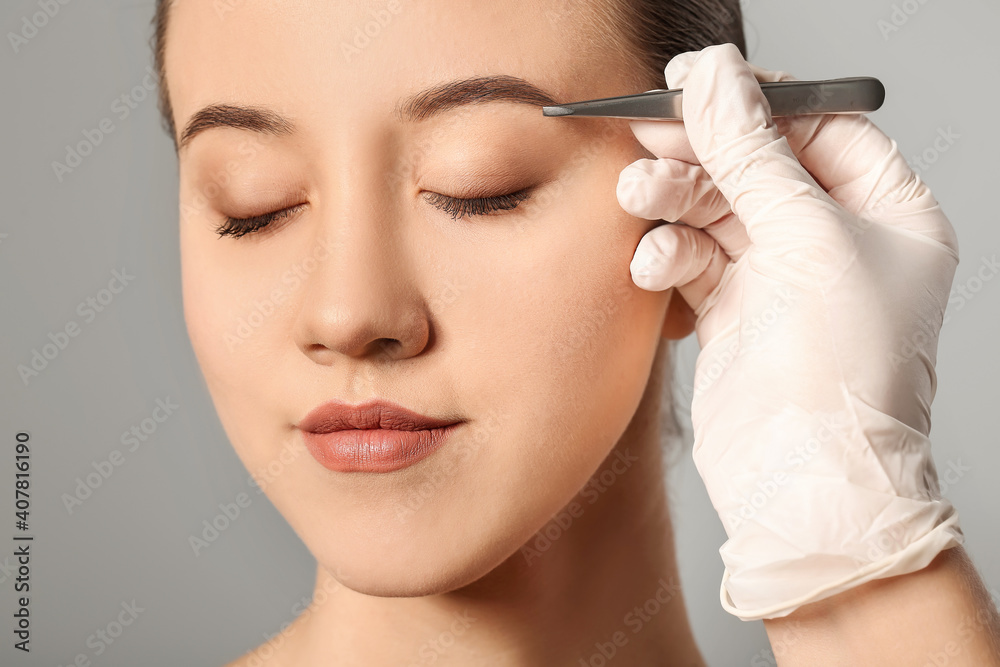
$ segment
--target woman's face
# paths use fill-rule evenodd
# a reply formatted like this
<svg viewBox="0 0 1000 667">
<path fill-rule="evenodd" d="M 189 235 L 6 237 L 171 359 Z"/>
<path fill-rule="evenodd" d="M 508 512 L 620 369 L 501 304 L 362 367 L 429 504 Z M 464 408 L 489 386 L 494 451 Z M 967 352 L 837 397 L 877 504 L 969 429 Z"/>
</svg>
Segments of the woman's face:
<svg viewBox="0 0 1000 667">
<path fill-rule="evenodd" d="M 166 68 L 178 131 L 208 104 L 264 109 L 283 118 L 277 131 L 260 133 L 260 118 L 231 110 L 202 116 L 201 130 L 180 149 L 181 242 L 185 317 L 193 346 L 222 423 L 241 459 L 322 565 L 355 590 L 376 595 L 414 596 L 443 592 L 474 581 L 512 555 L 581 489 L 625 431 L 646 388 L 670 294 L 644 292 L 631 283 L 629 264 L 640 237 L 654 224 L 626 215 L 615 198 L 620 169 L 644 154 L 623 120 L 546 118 L 536 103 L 483 98 L 476 104 L 445 104 L 416 119 L 404 114 L 410 96 L 455 80 L 494 75 L 523 78 L 562 102 L 643 91 L 619 51 L 582 16 L 582 3 L 528 0 L 335 2 L 308 0 L 292 3 L 177 0 L 168 30 Z M 412 466 L 385 473 L 331 471 L 310 455 L 297 426 L 313 408 L 334 399 L 353 404 L 384 398 L 427 416 L 462 420 L 440 449 Z M 440 197 L 489 197 L 527 190 L 529 195 L 513 209 L 453 217 Z M 244 218 L 293 207 L 288 214 L 255 234 L 220 236 L 217 230 L 227 217 Z"/>
</svg>

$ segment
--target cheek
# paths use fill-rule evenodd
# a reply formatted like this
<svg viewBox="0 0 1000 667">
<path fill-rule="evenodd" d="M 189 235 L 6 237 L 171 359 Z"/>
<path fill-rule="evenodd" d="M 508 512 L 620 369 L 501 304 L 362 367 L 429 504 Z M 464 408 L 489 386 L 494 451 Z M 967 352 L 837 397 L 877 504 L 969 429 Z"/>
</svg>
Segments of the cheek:
<svg viewBox="0 0 1000 667">
<path fill-rule="evenodd" d="M 270 469 L 278 457 L 293 454 L 296 468 L 308 464 L 308 456 L 303 456 L 293 432 L 283 426 L 286 415 L 275 412 L 274 385 L 282 375 L 277 371 L 288 353 L 279 346 L 287 339 L 289 310 L 275 303 L 271 295 L 281 286 L 280 275 L 256 262 L 251 272 L 236 262 L 228 266 L 226 256 L 212 246 L 220 242 L 208 235 L 193 235 L 187 240 L 182 233 L 182 279 L 184 314 L 189 337 L 216 412 L 231 444 L 248 471 L 255 475 Z"/>
<path fill-rule="evenodd" d="M 536 376 L 534 382 L 562 395 L 561 400 L 574 404 L 593 402 L 601 395 L 613 395 L 633 378 L 637 388 L 645 384 L 645 373 L 651 361 L 664 308 L 661 296 L 638 289 L 631 281 L 629 265 L 636 243 L 623 235 L 603 234 L 592 228 L 575 230 L 562 237 L 562 247 L 526 266 L 520 266 L 511 294 L 520 296 L 509 311 L 520 313 L 515 322 L 519 324 L 505 340 L 519 348 L 518 356 L 524 359 L 525 371 Z"/>
<path fill-rule="evenodd" d="M 589 475 L 628 425 L 646 386 L 666 308 L 665 294 L 641 290 L 631 282 L 629 266 L 634 250 L 645 229 L 642 222 L 626 214 L 618 204 L 612 187 L 608 197 L 605 177 L 596 196 L 594 184 L 585 182 L 560 196 L 548 209 L 523 224 L 516 236 L 480 249 L 474 269 L 467 270 L 468 298 L 456 304 L 450 320 L 441 329 L 460 332 L 469 341 L 455 340 L 470 357 L 462 363 L 462 394 L 484 410 L 493 405 L 511 406 L 517 421 L 509 426 L 519 434 L 511 446 L 523 468 L 550 464 L 552 474 L 562 471 L 567 488 L 552 488 L 552 493 L 563 493 L 583 475 Z M 566 465 L 567 448 L 580 453 L 573 468 Z"/>
<path fill-rule="evenodd" d="M 224 272 L 216 269 L 217 265 L 207 250 L 207 240 L 200 235 L 181 232 L 182 291 L 185 321 L 191 343 L 203 372 L 210 383 L 226 375 L 222 372 L 231 353 L 225 346 L 225 331 L 229 322 L 235 318 L 235 305 L 242 295 L 234 292 L 231 280 Z"/>
<path fill-rule="evenodd" d="M 266 375 L 276 359 L 275 350 L 269 350 L 274 329 L 283 326 L 281 306 L 273 303 L 270 294 L 280 283 L 280 278 L 256 262 L 248 272 L 247 261 L 236 261 L 236 256 L 219 251 L 217 245 L 226 241 L 204 233 L 181 232 L 182 283 L 184 316 L 189 338 L 207 385 L 222 416 L 230 416 L 229 404 L 247 404 L 247 392 L 261 384 L 250 380 Z"/>
<path fill-rule="evenodd" d="M 203 372 L 218 354 L 217 340 L 213 332 L 220 328 L 219 321 L 226 316 L 213 307 L 213 303 L 225 302 L 218 296 L 218 286 L 215 282 L 217 277 L 210 271 L 210 266 L 199 244 L 192 239 L 190 233 L 181 228 L 181 271 L 184 318 L 191 344 Z"/>
<path fill-rule="evenodd" d="M 532 315 L 521 319 L 532 323 L 533 345 L 524 353 L 538 364 L 546 365 L 553 384 L 573 379 L 565 388 L 588 393 L 609 392 L 610 386 L 626 378 L 636 378 L 644 386 L 648 367 L 654 353 L 666 307 L 665 295 L 639 289 L 631 280 L 629 266 L 641 236 L 654 224 L 629 216 L 618 203 L 614 188 L 621 165 L 633 157 L 617 143 L 612 148 L 583 162 L 573 186 L 568 186 L 548 213 L 538 217 L 539 235 L 519 251 L 515 266 L 509 273 L 517 284 L 511 291 L 517 302 L 517 311 Z"/>
</svg>

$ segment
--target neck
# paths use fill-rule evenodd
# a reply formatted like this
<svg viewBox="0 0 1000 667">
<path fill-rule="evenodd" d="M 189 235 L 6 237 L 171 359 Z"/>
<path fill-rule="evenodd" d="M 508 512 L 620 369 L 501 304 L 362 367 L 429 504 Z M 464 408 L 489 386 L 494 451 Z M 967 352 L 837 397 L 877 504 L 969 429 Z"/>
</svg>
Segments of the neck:
<svg viewBox="0 0 1000 667">
<path fill-rule="evenodd" d="M 660 347 L 646 392 L 631 424 L 588 484 L 531 540 L 499 566 L 474 583 L 446 593 L 417 598 L 381 598 L 356 593 L 337 582 L 322 565 L 318 567 L 313 604 L 289 627 L 287 649 L 275 653 L 287 655 L 290 664 L 495 665 L 505 667 L 552 664 L 588 667 L 612 663 L 619 667 L 646 665 L 704 665 L 691 632 L 680 587 L 664 482 L 665 470 L 659 436 L 659 409 L 665 345 Z"/>
</svg>

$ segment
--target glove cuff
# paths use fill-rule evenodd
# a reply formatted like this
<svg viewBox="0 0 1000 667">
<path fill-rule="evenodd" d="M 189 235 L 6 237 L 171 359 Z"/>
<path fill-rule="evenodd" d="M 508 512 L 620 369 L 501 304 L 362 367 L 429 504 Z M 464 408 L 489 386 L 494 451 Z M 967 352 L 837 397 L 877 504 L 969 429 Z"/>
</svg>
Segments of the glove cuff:
<svg viewBox="0 0 1000 667">
<path fill-rule="evenodd" d="M 957 511 L 945 500 L 935 501 L 947 504 L 948 510 L 943 521 L 927 533 L 904 548 L 854 571 L 851 575 L 821 585 L 804 595 L 774 603 L 767 600 L 741 600 L 739 606 L 732 600 L 728 587 L 732 586 L 729 567 L 725 569 L 720 589 L 720 601 L 726 611 L 746 621 L 784 617 L 804 605 L 830 597 L 873 580 L 911 573 L 923 569 L 942 551 L 964 543 L 964 536 L 960 527 Z M 824 565 L 817 564 L 818 571 L 824 569 Z"/>
</svg>

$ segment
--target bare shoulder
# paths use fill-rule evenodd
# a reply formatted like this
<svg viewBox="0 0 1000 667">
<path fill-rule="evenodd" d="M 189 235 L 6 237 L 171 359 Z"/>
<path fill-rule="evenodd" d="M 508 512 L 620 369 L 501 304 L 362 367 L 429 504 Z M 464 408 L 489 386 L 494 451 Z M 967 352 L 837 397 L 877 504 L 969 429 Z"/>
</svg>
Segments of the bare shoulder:
<svg viewBox="0 0 1000 667">
<path fill-rule="evenodd" d="M 288 642 L 277 643 L 272 639 L 251 650 L 233 661 L 226 664 L 222 667 L 295 667 L 296 663 L 292 656 L 292 652 Z"/>
</svg>

